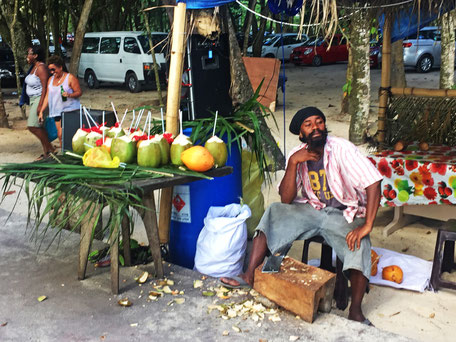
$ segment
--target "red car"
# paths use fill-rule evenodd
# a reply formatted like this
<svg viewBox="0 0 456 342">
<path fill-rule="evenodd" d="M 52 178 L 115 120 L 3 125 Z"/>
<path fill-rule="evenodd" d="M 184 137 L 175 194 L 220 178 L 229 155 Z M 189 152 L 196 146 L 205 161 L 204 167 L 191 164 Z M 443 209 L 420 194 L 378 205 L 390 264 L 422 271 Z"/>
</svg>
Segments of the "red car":
<svg viewBox="0 0 456 342">
<path fill-rule="evenodd" d="M 348 49 L 345 38 L 340 34 L 334 36 L 329 49 L 328 48 L 328 42 L 323 38 L 319 38 L 308 41 L 301 46 L 294 49 L 291 54 L 290 59 L 295 65 L 310 64 L 314 66 L 319 66 L 325 63 L 335 63 L 341 61 L 348 61 Z"/>
</svg>

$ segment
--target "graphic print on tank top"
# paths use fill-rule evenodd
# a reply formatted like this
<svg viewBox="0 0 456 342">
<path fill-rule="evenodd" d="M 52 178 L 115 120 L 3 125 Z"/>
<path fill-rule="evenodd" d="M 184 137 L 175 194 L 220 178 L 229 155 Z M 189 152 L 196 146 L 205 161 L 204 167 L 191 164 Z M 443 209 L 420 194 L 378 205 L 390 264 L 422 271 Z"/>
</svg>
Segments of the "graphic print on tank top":
<svg viewBox="0 0 456 342">
<path fill-rule="evenodd" d="M 319 200 L 327 206 L 329 206 L 341 209 L 347 208 L 337 200 L 333 195 L 327 181 L 326 173 L 323 162 L 323 158 L 320 158 L 320 160 L 316 162 L 311 161 L 307 161 L 308 173 L 310 183 L 312 189 Z"/>
</svg>

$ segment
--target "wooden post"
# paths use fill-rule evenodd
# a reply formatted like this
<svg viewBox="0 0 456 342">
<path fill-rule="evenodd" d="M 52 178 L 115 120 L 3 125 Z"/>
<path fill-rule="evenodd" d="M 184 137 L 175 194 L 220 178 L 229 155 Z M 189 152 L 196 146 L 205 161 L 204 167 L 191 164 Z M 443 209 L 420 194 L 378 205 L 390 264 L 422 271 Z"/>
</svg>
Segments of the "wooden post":
<svg viewBox="0 0 456 342">
<path fill-rule="evenodd" d="M 166 127 L 166 131 L 176 136 L 178 133 L 178 113 L 180 106 L 180 102 L 182 78 L 183 67 L 185 48 L 186 26 L 186 3 L 180 1 L 174 9 L 174 18 L 172 38 L 169 77 L 167 96 Z M 171 211 L 171 203 L 173 190 L 171 186 L 162 190 L 160 203 L 159 228 L 160 243 L 167 243 L 169 240 L 169 230 Z"/>
<path fill-rule="evenodd" d="M 378 126 L 378 141 L 380 145 L 384 142 L 385 138 L 386 118 L 386 113 L 388 98 L 388 93 L 387 88 L 391 87 L 390 86 L 391 58 L 391 33 L 392 19 L 391 14 L 387 14 L 385 17 L 384 29 L 383 34 L 382 59 L 381 86 L 379 98 Z"/>
</svg>

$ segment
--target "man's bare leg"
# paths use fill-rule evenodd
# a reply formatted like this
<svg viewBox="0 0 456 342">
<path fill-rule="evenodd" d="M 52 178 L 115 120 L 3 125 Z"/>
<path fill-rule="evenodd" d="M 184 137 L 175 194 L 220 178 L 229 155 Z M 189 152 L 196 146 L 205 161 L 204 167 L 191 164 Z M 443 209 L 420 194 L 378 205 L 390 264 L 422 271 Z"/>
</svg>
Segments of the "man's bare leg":
<svg viewBox="0 0 456 342">
<path fill-rule="evenodd" d="M 46 154 L 53 151 L 53 148 L 47 137 L 47 133 L 44 128 L 38 127 L 33 127 L 29 126 L 28 128 L 30 132 L 36 136 L 39 139 L 43 149 L 44 154 Z"/>
<path fill-rule="evenodd" d="M 361 305 L 364 294 L 366 290 L 367 283 L 367 279 L 361 271 L 352 269 L 350 271 L 350 278 L 352 293 L 352 298 L 348 318 L 351 320 L 362 322 L 366 319 L 362 312 Z"/>
<path fill-rule="evenodd" d="M 258 235 L 253 239 L 253 244 L 251 254 L 249 261 L 248 267 L 245 273 L 241 274 L 240 277 L 246 281 L 249 285 L 253 286 L 254 278 L 254 272 L 257 267 L 262 263 L 265 257 L 268 250 L 266 237 L 263 232 L 260 231 Z M 234 286 L 238 286 L 240 284 L 236 280 L 229 278 L 221 278 L 220 280 L 224 283 Z"/>
</svg>

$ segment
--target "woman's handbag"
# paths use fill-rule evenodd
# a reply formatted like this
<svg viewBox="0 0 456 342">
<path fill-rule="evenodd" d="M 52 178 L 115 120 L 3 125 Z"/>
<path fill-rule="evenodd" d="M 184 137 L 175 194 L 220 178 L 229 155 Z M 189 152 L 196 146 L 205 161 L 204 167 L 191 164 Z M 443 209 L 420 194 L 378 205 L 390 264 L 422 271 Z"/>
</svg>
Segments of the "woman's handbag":
<svg viewBox="0 0 456 342">
<path fill-rule="evenodd" d="M 47 133 L 48 138 L 49 142 L 51 142 L 56 139 L 58 135 L 57 133 L 57 129 L 54 118 L 50 117 L 46 117 L 44 124 L 44 127 Z"/>
</svg>

